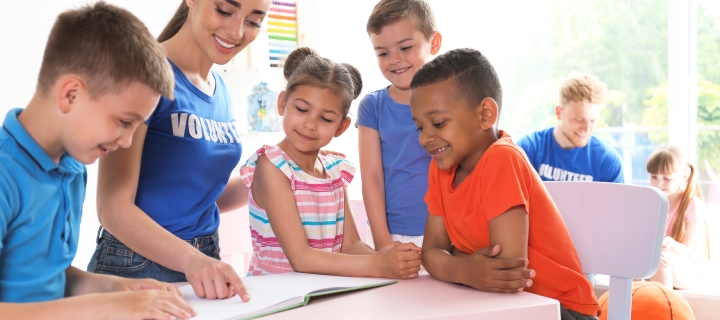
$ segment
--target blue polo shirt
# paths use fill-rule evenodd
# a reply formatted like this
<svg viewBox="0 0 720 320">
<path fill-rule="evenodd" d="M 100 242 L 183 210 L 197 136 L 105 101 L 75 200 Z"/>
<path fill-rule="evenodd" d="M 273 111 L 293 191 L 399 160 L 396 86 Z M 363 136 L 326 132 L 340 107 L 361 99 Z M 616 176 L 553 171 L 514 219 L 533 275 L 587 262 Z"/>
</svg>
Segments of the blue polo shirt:
<svg viewBox="0 0 720 320">
<path fill-rule="evenodd" d="M 86 167 L 65 153 L 62 157 L 58 166 L 35 141 L 18 121 L 17 117 L 23 109 L 13 109 L 6 115 L 3 125 L 0 129 L 0 240 L 0 302 L 37 302 L 63 298 L 66 278 L 65 271 L 70 265 L 76 253 L 80 226 L 82 204 L 85 196 L 87 175 Z"/>
</svg>

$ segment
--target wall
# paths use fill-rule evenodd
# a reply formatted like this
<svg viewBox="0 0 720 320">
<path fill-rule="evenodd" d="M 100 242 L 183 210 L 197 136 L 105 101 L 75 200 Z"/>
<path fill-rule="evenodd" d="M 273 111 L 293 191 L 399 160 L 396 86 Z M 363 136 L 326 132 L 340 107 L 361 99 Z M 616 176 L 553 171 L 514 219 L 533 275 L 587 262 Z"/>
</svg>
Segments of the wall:
<svg viewBox="0 0 720 320">
<path fill-rule="evenodd" d="M 0 12 L 0 71 L 0 94 L 2 98 L 0 105 L 0 121 L 4 119 L 7 112 L 14 108 L 25 107 L 33 95 L 47 37 L 58 14 L 68 9 L 83 5 L 89 1 L 77 0 L 14 1 L 10 4 L 6 4 Z M 96 214 L 95 199 L 97 180 L 97 164 L 88 166 L 88 180 L 87 193 L 83 211 L 78 252 L 72 264 L 84 271 L 96 245 L 94 239 L 99 225 Z M 134 0 L 108 0 L 107 2 L 121 6 L 131 11 L 145 23 L 153 35 L 158 35 L 180 2 L 176 0 L 154 0 L 150 1 Z"/>
<path fill-rule="evenodd" d="M 83 5 L 90 1 L 84 0 L 45 0 L 41 1 L 14 1 L 10 4 L 6 4 L 0 12 L 0 37 L 1 41 L 0 50 L 0 69 L 2 73 L 0 80 L 0 90 L 3 94 L 3 99 L 0 105 L 0 119 L 3 119 L 8 110 L 18 107 L 24 107 L 29 101 L 33 94 L 46 40 L 57 15 L 63 11 Z M 155 0 L 151 1 L 135 0 L 109 0 L 105 2 L 121 6 L 129 10 L 137 16 L 146 24 L 153 35 L 158 35 L 175 10 L 180 1 L 176 0 Z"/>
</svg>

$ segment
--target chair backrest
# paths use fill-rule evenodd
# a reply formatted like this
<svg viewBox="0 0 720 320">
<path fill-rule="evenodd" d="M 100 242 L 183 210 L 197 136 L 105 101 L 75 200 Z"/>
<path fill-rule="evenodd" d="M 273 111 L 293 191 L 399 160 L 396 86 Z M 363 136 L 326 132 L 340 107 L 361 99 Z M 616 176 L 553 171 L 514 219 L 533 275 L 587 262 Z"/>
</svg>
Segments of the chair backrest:
<svg viewBox="0 0 720 320">
<path fill-rule="evenodd" d="M 560 212 L 569 232 L 581 262 L 583 270 L 592 283 L 594 274 L 610 275 L 609 319 L 630 319 L 632 279 L 650 278 L 658 269 L 668 209 L 667 197 L 658 189 L 653 187 L 597 182 L 545 182 L 545 186 Z"/>
</svg>

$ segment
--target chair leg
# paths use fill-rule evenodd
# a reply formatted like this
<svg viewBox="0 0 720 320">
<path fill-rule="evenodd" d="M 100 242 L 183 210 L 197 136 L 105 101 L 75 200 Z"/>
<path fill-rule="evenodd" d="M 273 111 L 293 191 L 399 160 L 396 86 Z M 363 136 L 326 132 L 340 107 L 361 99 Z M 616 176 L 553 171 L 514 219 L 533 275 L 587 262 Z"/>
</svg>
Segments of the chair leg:
<svg viewBox="0 0 720 320">
<path fill-rule="evenodd" d="M 632 279 L 611 276 L 610 278 L 609 291 L 608 320 L 629 320 L 631 315 L 632 291 Z"/>
</svg>

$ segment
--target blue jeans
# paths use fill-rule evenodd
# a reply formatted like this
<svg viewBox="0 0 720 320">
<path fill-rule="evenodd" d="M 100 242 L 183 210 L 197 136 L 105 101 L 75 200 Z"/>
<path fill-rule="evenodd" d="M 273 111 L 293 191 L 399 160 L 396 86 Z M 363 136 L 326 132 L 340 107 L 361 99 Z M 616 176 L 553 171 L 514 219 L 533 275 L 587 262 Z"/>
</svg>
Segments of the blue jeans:
<svg viewBox="0 0 720 320">
<path fill-rule="evenodd" d="M 165 282 L 186 282 L 187 280 L 184 273 L 169 269 L 142 256 L 126 246 L 106 230 L 100 227 L 96 241 L 97 244 L 96 249 L 88 265 L 87 271 L 93 273 L 114 275 L 129 278 L 150 278 Z M 209 257 L 220 260 L 219 236 L 217 231 L 213 234 L 208 236 L 198 237 L 185 241 L 193 246 Z"/>
</svg>

